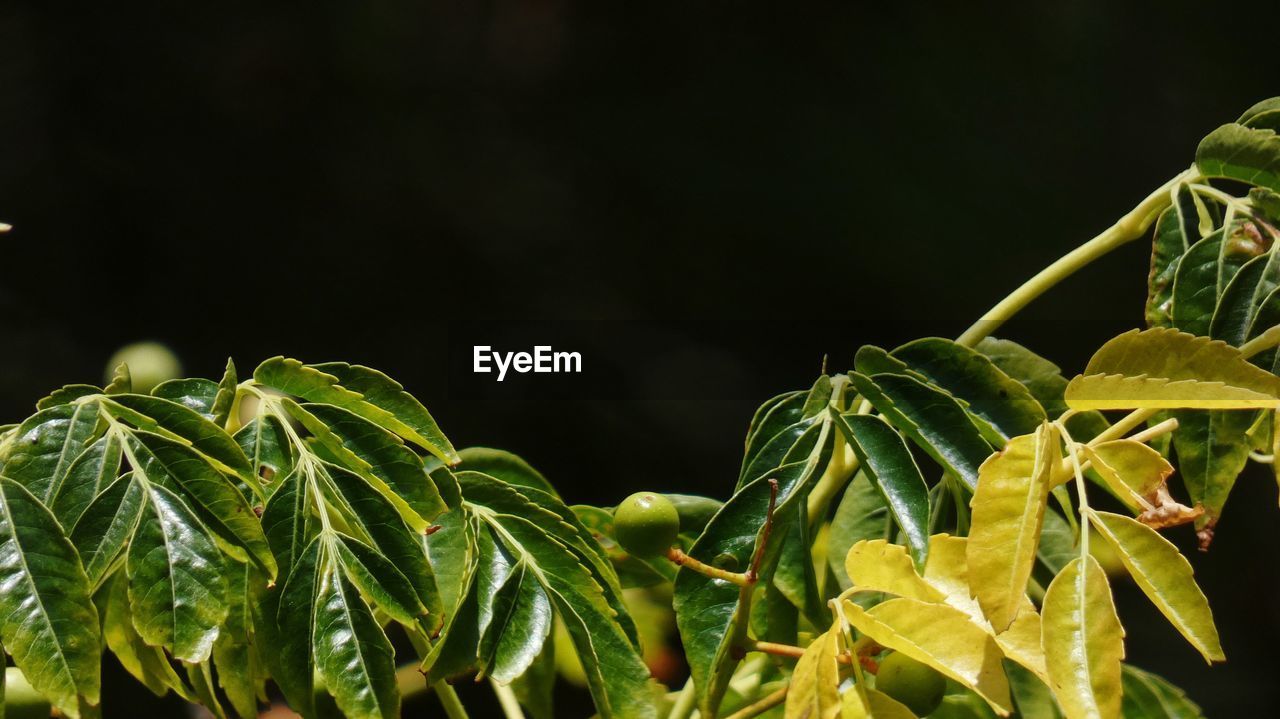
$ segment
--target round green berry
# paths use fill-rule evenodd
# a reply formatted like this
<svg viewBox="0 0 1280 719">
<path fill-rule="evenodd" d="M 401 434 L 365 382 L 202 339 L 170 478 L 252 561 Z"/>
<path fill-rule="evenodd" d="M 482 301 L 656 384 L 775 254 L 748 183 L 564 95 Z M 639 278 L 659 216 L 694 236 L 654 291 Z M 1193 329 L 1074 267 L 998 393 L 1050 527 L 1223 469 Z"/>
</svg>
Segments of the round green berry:
<svg viewBox="0 0 1280 719">
<path fill-rule="evenodd" d="M 625 499 L 614 512 L 615 532 L 619 544 L 629 553 L 642 557 L 650 557 L 664 554 L 676 540 L 680 526 L 679 515 L 674 505 L 663 495 L 652 492 L 639 492 Z"/>
<path fill-rule="evenodd" d="M 946 687 L 946 680 L 942 675 L 930 667 L 911 658 L 900 652 L 893 652 L 880 662 L 875 684 L 876 689 L 891 697 L 909 708 L 915 715 L 924 717 L 936 710 L 942 702 Z"/>
</svg>

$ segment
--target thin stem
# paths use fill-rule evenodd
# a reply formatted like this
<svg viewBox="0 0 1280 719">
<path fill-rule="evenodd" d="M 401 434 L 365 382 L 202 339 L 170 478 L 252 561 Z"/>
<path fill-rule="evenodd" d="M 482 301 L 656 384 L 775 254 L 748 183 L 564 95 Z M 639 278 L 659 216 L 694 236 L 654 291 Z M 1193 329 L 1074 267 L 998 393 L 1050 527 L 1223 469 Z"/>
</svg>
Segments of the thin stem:
<svg viewBox="0 0 1280 719">
<path fill-rule="evenodd" d="M 449 719 L 469 719 L 468 715 L 453 687 L 443 680 L 434 683 L 433 688 L 446 714 Z"/>
<path fill-rule="evenodd" d="M 997 304 L 958 338 L 957 343 L 972 347 L 993 332 L 1043 293 L 1090 263 L 1117 248 L 1142 236 L 1159 214 L 1171 203 L 1170 190 L 1179 183 L 1199 176 L 1194 167 L 1179 174 L 1156 190 L 1117 222 L 1097 236 L 1062 257 L 1037 274 Z"/>
<path fill-rule="evenodd" d="M 500 684 L 490 678 L 490 683 L 502 709 L 506 719 L 525 719 L 525 716 L 517 698 L 511 688 Z"/>
<path fill-rule="evenodd" d="M 753 584 L 749 579 L 747 573 L 733 572 L 707 564 L 692 557 L 677 547 L 671 547 L 666 556 L 669 561 L 711 578 L 727 581 L 741 587 L 748 587 Z"/>
<path fill-rule="evenodd" d="M 860 462 L 840 433 L 836 435 L 831 458 L 824 474 L 815 485 L 808 498 L 806 509 L 809 523 L 812 527 L 824 516 L 830 504 L 858 470 Z M 859 407 L 859 414 L 865 413 Z M 870 407 L 869 402 L 865 406 Z"/>
<path fill-rule="evenodd" d="M 1090 440 L 1088 444 L 1092 446 L 1115 439 L 1119 439 L 1161 411 L 1157 409 L 1137 409 L 1125 416 Z M 1064 424 L 1059 422 L 1060 426 Z"/>
<path fill-rule="evenodd" d="M 767 481 L 770 486 L 770 496 L 764 525 L 753 554 L 751 564 L 746 574 L 747 583 L 755 583 L 759 575 L 759 570 L 772 530 L 779 486 L 777 479 L 771 478 Z"/>
<path fill-rule="evenodd" d="M 1280 325 L 1275 325 L 1241 346 L 1240 351 L 1243 358 L 1248 359 L 1259 353 L 1280 345 Z"/>
<path fill-rule="evenodd" d="M 789 687 L 789 683 L 776 691 L 758 701 L 743 708 L 725 718 L 727 719 L 748 719 L 759 715 L 781 704 L 785 701 Z"/>
<path fill-rule="evenodd" d="M 1057 424 L 1058 428 L 1066 442 L 1071 460 L 1073 464 L 1078 496 L 1079 513 L 1081 526 L 1080 534 L 1081 550 L 1081 558 L 1087 557 L 1089 553 L 1089 507 L 1083 471 L 1078 454 L 1078 448 L 1064 424 Z"/>
<path fill-rule="evenodd" d="M 695 684 L 692 677 L 690 677 L 678 695 L 676 700 L 667 719 L 688 719 L 691 715 L 695 707 L 697 697 Z"/>
<path fill-rule="evenodd" d="M 748 644 L 747 651 L 756 651 L 772 655 L 799 659 L 805 653 L 805 648 L 792 645 L 762 641 L 756 641 Z M 842 652 L 835 656 L 839 663 L 847 664 L 851 663 L 850 655 Z"/>
</svg>

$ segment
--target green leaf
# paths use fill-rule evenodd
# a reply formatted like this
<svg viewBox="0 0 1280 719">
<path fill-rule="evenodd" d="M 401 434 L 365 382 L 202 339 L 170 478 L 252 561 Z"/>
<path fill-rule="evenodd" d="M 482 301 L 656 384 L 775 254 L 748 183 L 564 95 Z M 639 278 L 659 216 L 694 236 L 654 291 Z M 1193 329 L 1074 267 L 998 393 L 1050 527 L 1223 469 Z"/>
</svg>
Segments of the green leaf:
<svg viewBox="0 0 1280 719">
<path fill-rule="evenodd" d="M 74 527 L 80 516 L 98 494 L 118 477 L 121 465 L 121 443 L 116 435 L 108 435 L 94 441 L 72 461 L 62 482 L 52 497 L 49 506 L 64 528 Z"/>
<path fill-rule="evenodd" d="M 523 558 L 511 571 L 493 597 L 492 617 L 480 639 L 479 652 L 481 670 L 499 683 L 507 684 L 523 674 L 536 659 L 550 633 L 553 615 L 550 600 Z"/>
<path fill-rule="evenodd" d="M 933 384 L 945 390 L 966 404 L 968 410 L 996 428 L 1004 439 L 1033 432 L 1047 418 L 1044 410 L 1026 387 L 1004 372 L 982 353 L 943 338 L 924 338 L 894 349 L 892 355 Z"/>
<path fill-rule="evenodd" d="M 228 357 L 223 376 L 219 382 L 210 410 L 211 418 L 214 423 L 221 427 L 226 427 L 230 413 L 234 405 L 238 390 L 238 380 L 236 368 L 232 359 Z"/>
<path fill-rule="evenodd" d="M 277 574 L 277 565 L 268 545 L 260 523 L 250 504 L 226 476 L 207 463 L 201 455 L 186 445 L 150 432 L 133 432 L 133 459 L 139 463 L 135 470 L 146 476 L 148 482 L 162 486 L 181 495 L 205 527 L 225 543 L 244 550 L 249 558 L 263 568 L 272 579 Z"/>
<path fill-rule="evenodd" d="M 601 717 L 651 717 L 657 714 L 648 687 L 648 670 L 606 596 L 606 591 L 594 581 L 591 571 L 583 564 L 583 558 L 551 535 L 543 526 L 523 516 L 499 513 L 485 504 L 496 504 L 494 497 L 505 486 L 488 477 L 463 471 L 458 477 L 469 507 L 495 534 L 502 547 L 516 562 L 524 561 L 566 625 L 587 676 L 588 686 Z M 508 487 L 507 501 L 518 499 L 519 493 Z M 485 611 L 490 618 L 493 612 L 491 603 Z"/>
<path fill-rule="evenodd" d="M 1114 549 L 1135 581 L 1166 617 L 1209 662 L 1225 660 L 1208 601 L 1194 580 L 1192 566 L 1175 546 L 1150 527 L 1125 516 L 1095 511 L 1090 513 L 1090 519 L 1101 535 Z"/>
<path fill-rule="evenodd" d="M 976 349 L 989 357 L 996 366 L 1011 377 L 1024 385 L 1042 406 L 1048 417 L 1060 417 L 1068 408 L 1063 395 L 1069 383 L 1057 365 L 1013 341 L 988 337 L 978 344 Z M 1083 440 L 1094 437 L 1110 425 L 1098 411 L 1076 413 L 1067 420 L 1067 426 L 1073 437 Z"/>
<path fill-rule="evenodd" d="M 329 444 L 330 449 L 341 452 L 340 457 L 346 458 L 346 452 L 355 457 L 356 461 L 343 462 L 350 468 L 373 482 L 385 484 L 391 494 L 403 500 L 423 521 L 428 522 L 447 508 L 433 483 L 426 474 L 422 460 L 392 433 L 342 408 L 320 404 L 302 405 L 304 411 L 325 425 L 327 432 L 315 434 L 323 442 L 339 441 L 340 445 Z M 299 417 L 308 429 L 314 431 L 312 421 Z"/>
<path fill-rule="evenodd" d="M 1155 223 L 1145 316 L 1149 326 L 1169 326 L 1172 322 L 1173 283 L 1180 261 L 1189 248 L 1208 234 L 1222 222 L 1215 206 L 1206 206 L 1186 183 L 1180 183 L 1173 194 L 1173 203 L 1160 216 Z"/>
<path fill-rule="evenodd" d="M 116 561 L 137 527 L 142 515 L 146 498 L 143 485 L 132 473 L 118 479 L 97 495 L 78 520 L 71 533 L 71 539 L 84 563 L 85 570 L 92 586 L 96 588 L 115 566 Z"/>
<path fill-rule="evenodd" d="M 213 644 L 228 613 L 223 559 L 208 531 L 177 496 L 162 486 L 148 482 L 144 486 L 147 499 L 147 510 L 129 545 L 127 563 L 131 608 L 137 630 L 148 644 L 164 646 L 178 659 L 194 664 L 209 659 Z"/>
<path fill-rule="evenodd" d="M 929 516 L 928 488 L 905 442 L 889 424 L 875 416 L 850 414 L 839 415 L 837 425 L 859 459 L 868 479 L 881 493 L 898 526 L 904 534 L 916 565 L 922 568 L 928 554 Z"/>
<path fill-rule="evenodd" d="M 511 686 L 519 702 L 533 719 L 555 719 L 553 696 L 557 674 L 555 663 L 555 641 L 545 642 L 541 651 L 524 674 L 514 680 Z"/>
<path fill-rule="evenodd" d="M 265 693 L 265 673 L 258 655 L 251 606 L 254 600 L 249 586 L 256 581 L 266 583 L 265 578 L 256 573 L 251 564 L 237 564 L 228 567 L 227 580 L 228 618 L 213 647 L 212 660 L 217 669 L 218 681 L 235 711 L 243 719 L 255 719 L 258 715 L 258 696 Z"/>
<path fill-rule="evenodd" d="M 1205 512 L 1195 523 L 1198 529 L 1212 528 L 1219 518 L 1236 479 L 1247 463 L 1250 446 L 1246 433 L 1253 420 L 1253 413 L 1241 411 L 1188 411 L 1175 412 L 1179 424 L 1173 435 L 1173 445 L 1176 453 L 1180 472 L 1193 504 L 1203 505 Z M 1202 546 L 1208 545 L 1202 537 Z"/>
<path fill-rule="evenodd" d="M 81 397 L 103 393 L 102 389 L 92 385 L 82 384 L 69 384 L 54 391 L 49 395 L 36 402 L 36 410 L 43 410 L 54 406 L 70 404 Z"/>
<path fill-rule="evenodd" d="M 1236 123 L 1229 123 L 1221 126 L 1205 137 L 1197 147 L 1195 163 L 1200 173 L 1207 177 L 1231 179 L 1280 191 L 1280 141 L 1273 130 L 1252 128 Z"/>
<path fill-rule="evenodd" d="M 879 374 L 870 377 L 856 373 L 849 373 L 854 385 L 859 393 L 896 428 L 972 489 L 976 486 L 979 466 L 991 452 L 991 447 L 984 439 L 964 408 L 951 396 L 907 375 Z"/>
<path fill-rule="evenodd" d="M 107 645 L 127 671 L 157 696 L 162 696 L 172 690 L 188 702 L 195 702 L 196 698 L 191 690 L 173 668 L 163 649 L 147 645 L 138 634 L 134 626 L 127 593 L 127 578 L 124 572 L 117 572 L 109 579 L 103 595 L 102 630 Z"/>
<path fill-rule="evenodd" d="M 1121 707 L 1121 660 L 1124 655 L 1124 631 L 1118 619 L 1105 573 L 1092 556 L 1072 560 L 1054 580 L 1046 593 L 1042 613 L 1042 640 L 1052 689 L 1067 719 L 1119 716 Z"/>
<path fill-rule="evenodd" d="M 100 401 L 109 414 L 132 424 L 139 429 L 187 443 L 196 451 L 208 458 L 219 468 L 236 475 L 247 483 L 253 482 L 251 465 L 238 444 L 217 425 L 190 408 L 165 399 L 145 395 L 121 394 Z"/>
<path fill-rule="evenodd" d="M 353 719 L 394 719 L 400 715 L 400 698 L 395 679 L 395 664 L 392 646 L 367 605 L 353 586 L 332 565 L 321 568 L 317 579 L 312 638 L 315 666 L 342 713 Z"/>
<path fill-rule="evenodd" d="M 1222 267 L 1221 258 L 1225 229 L 1219 229 L 1196 243 L 1184 254 L 1177 267 L 1172 292 L 1172 324 L 1183 331 L 1196 335 L 1208 335 L 1213 314 L 1217 306 L 1220 291 L 1219 282 Z"/>
<path fill-rule="evenodd" d="M 264 613 L 275 609 L 274 614 L 265 614 L 264 621 L 255 624 L 276 642 L 267 645 L 267 656 L 274 680 L 280 685 L 291 706 L 305 716 L 314 715 L 314 659 L 313 644 L 316 622 L 317 597 L 322 577 L 324 540 L 317 536 L 295 557 L 288 578 L 279 593 L 268 593 L 262 607 Z"/>
<path fill-rule="evenodd" d="M 1007 714 L 1012 706 L 1008 683 L 1001 664 L 1003 653 L 991 635 L 972 621 L 968 615 L 952 606 L 899 597 L 890 599 L 866 611 L 848 600 L 841 605 L 845 616 L 854 628 L 880 645 L 900 652 L 931 667 L 976 692 L 999 713 Z"/>
<path fill-rule="evenodd" d="M 758 409 L 749 427 L 743 460 L 736 489 L 740 489 L 760 476 L 760 472 L 767 471 L 783 462 L 777 461 L 762 469 L 762 465 L 769 464 L 769 460 L 759 461 L 759 455 L 771 442 L 774 447 L 790 448 L 811 422 L 806 421 L 817 417 L 830 402 L 833 394 L 833 383 L 830 377 L 824 375 L 817 378 L 809 390 L 787 393 L 771 399 Z M 784 433 L 791 437 L 790 441 L 778 437 Z"/>
<path fill-rule="evenodd" d="M 428 613 L 417 594 L 415 588 L 397 567 L 373 548 L 349 536 L 337 535 L 337 541 L 333 542 L 334 556 L 349 582 L 357 588 L 381 610 L 397 622 L 412 628 Z"/>
<path fill-rule="evenodd" d="M 115 395 L 133 392 L 132 385 L 131 374 L 127 364 L 122 362 L 115 367 L 110 381 L 104 389 L 104 393 L 108 395 Z"/>
<path fill-rule="evenodd" d="M 1280 269 L 1277 263 L 1277 254 L 1270 252 L 1266 254 L 1255 257 L 1244 264 L 1227 285 L 1219 300 L 1211 321 L 1209 334 L 1212 338 L 1224 341 L 1234 346 L 1240 346 L 1247 340 L 1249 330 L 1259 307 L 1267 295 L 1276 288 L 1275 275 Z"/>
<path fill-rule="evenodd" d="M 207 379 L 199 378 L 170 379 L 157 385 L 151 390 L 150 394 L 182 405 L 200 414 L 210 421 L 214 421 L 213 405 L 217 398 L 219 390 L 219 384 Z"/>
<path fill-rule="evenodd" d="M 549 481 L 526 461 L 517 455 L 503 450 L 484 447 L 469 447 L 458 453 L 461 470 L 478 472 L 491 476 L 518 487 L 526 487 L 542 491 L 555 497 L 559 496 Z"/>
<path fill-rule="evenodd" d="M 40 411 L 20 424 L 16 431 L 3 469 L 7 477 L 23 485 L 43 503 L 48 503 L 60 488 L 72 463 L 96 437 L 99 419 L 97 404 L 92 402 L 82 402 L 74 404 L 58 405 Z"/>
<path fill-rule="evenodd" d="M 301 472 L 296 469 L 284 478 L 265 506 L 261 520 L 263 531 L 281 574 L 287 574 L 312 538 L 310 507 L 306 487 L 300 478 Z"/>
<path fill-rule="evenodd" d="M 277 357 L 263 362 L 254 372 L 254 380 L 285 393 L 303 398 L 309 402 L 330 404 L 344 408 L 422 447 L 448 464 L 457 464 L 457 454 L 424 407 L 398 384 L 386 376 L 370 368 L 342 363 L 330 363 L 308 367 L 295 360 Z"/>
<path fill-rule="evenodd" d="M 870 480 L 864 471 L 860 471 L 847 487 L 831 521 L 828 536 L 827 562 L 842 590 L 848 589 L 852 584 L 845 567 L 845 559 L 851 547 L 861 540 L 881 539 L 886 535 L 889 519 L 889 510 L 881 493 Z"/>
<path fill-rule="evenodd" d="M 673 605 L 676 611 L 678 628 L 705 714 L 712 714 L 722 699 L 737 659 L 732 646 L 745 636 L 749 618 L 742 610 L 739 587 L 683 568 L 677 572 Z M 697 560 L 734 571 L 746 571 L 762 528 L 770 497 L 769 478 L 777 479 L 779 499 L 775 515 L 775 533 L 782 536 L 787 528 L 779 524 L 793 517 L 793 507 L 822 472 L 829 458 L 832 441 L 825 441 L 820 445 L 827 448 L 815 456 L 786 465 L 738 490 L 712 520 L 688 553 Z M 767 576 L 771 567 L 765 565 L 761 572 Z"/>
<path fill-rule="evenodd" d="M 295 460 L 293 454 L 292 446 L 280 419 L 273 415 L 263 414 L 249 421 L 235 433 L 234 438 L 250 461 L 253 475 L 257 480 L 274 485 L 291 471 Z"/>
<path fill-rule="evenodd" d="M 1016 437 L 982 465 L 978 486 L 972 501 L 972 522 L 967 550 L 968 570 L 974 593 L 985 614 L 997 632 L 1003 632 L 1012 624 L 1021 608 L 1033 567 L 1054 470 L 1062 458 L 1059 434 L 1053 425 L 1044 423 L 1035 434 Z"/>
<path fill-rule="evenodd" d="M 1122 666 L 1123 703 L 1122 708 L 1123 716 L 1127 719 L 1203 719 L 1203 714 L 1198 706 L 1187 697 L 1185 692 L 1156 675 L 1127 664 Z"/>
<path fill-rule="evenodd" d="M 99 702 L 100 642 L 98 616 L 91 599 L 89 583 L 75 550 L 63 534 L 54 516 L 22 485 L 8 478 L 0 478 L 0 587 L 0 639 L 30 683 L 66 715 L 79 718 L 79 696 L 92 705 Z"/>
</svg>

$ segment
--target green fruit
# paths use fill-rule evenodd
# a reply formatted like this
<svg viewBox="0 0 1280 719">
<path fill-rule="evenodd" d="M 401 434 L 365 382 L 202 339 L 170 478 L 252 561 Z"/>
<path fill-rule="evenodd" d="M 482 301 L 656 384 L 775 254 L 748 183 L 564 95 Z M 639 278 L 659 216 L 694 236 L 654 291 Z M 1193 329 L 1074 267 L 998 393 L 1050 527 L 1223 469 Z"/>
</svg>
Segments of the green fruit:
<svg viewBox="0 0 1280 719">
<path fill-rule="evenodd" d="M 4 707 L 3 715 L 10 719 L 46 719 L 50 718 L 51 708 L 49 701 L 33 688 L 19 669 L 15 667 L 8 667 L 5 671 L 5 684 Z"/>
<path fill-rule="evenodd" d="M 642 557 L 650 557 L 664 554 L 676 540 L 680 527 L 679 515 L 674 505 L 663 495 L 652 492 L 639 492 L 625 499 L 615 510 L 615 532 L 618 543 L 631 554 Z"/>
<path fill-rule="evenodd" d="M 183 371 L 176 355 L 165 345 L 155 342 L 140 342 L 124 346 L 115 353 L 108 362 L 105 371 L 106 382 L 110 382 L 116 367 L 123 363 L 128 366 L 132 382 L 133 391 L 139 393 L 147 393 L 159 383 L 179 377 Z"/>
<path fill-rule="evenodd" d="M 915 714 L 922 717 L 934 712 L 942 702 L 946 687 L 946 680 L 942 675 L 930 667 L 911 658 L 900 652 L 893 652 L 881 661 L 876 676 L 875 688 L 906 706 Z"/>
</svg>

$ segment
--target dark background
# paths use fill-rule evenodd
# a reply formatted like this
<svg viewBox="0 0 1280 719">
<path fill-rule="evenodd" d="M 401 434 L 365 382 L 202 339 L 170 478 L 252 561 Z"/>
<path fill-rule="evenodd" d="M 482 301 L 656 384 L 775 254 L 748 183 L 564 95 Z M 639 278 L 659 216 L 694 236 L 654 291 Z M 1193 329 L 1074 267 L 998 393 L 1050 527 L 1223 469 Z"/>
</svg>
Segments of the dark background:
<svg viewBox="0 0 1280 719">
<path fill-rule="evenodd" d="M 498 445 L 526 455 L 575 501 L 609 504 L 639 487 L 727 495 L 736 475 L 743 433 L 754 407 L 772 394 L 809 385 L 828 354 L 832 371 L 847 368 L 859 343 L 890 345 L 920 335 L 953 336 L 1027 276 L 1100 230 L 1191 161 L 1199 137 L 1277 90 L 1275 48 L 1264 9 L 1233 16 L 1211 4 L 1063 3 L 981 10 L 971 3 L 867 9 L 837 4 L 763 11 L 729 3 L 618 4 L 541 2 L 359 2 L 88 5 L 67 13 L 59 3 L 0 3 L 0 218 L 16 228 L 0 240 L 0 408 L 4 421 L 18 421 L 53 386 L 99 379 L 108 354 L 124 342 L 154 338 L 174 346 L 192 374 L 216 375 L 229 354 L 247 371 L 272 354 L 361 362 L 384 369 L 425 401 L 457 445 Z M 1117 588 L 1132 660 L 1183 685 L 1211 716 L 1250 716 L 1280 706 L 1276 488 L 1266 471 L 1244 476 L 1209 554 L 1191 557 L 1219 620 L 1230 663 L 1210 670 L 1131 585 Z M 1091 267 L 1038 302 L 1001 334 L 1025 342 L 1075 373 L 1101 340 L 1140 323 L 1147 253 L 1142 241 Z M 583 352 L 591 382 L 531 376 L 502 385 L 475 383 L 459 360 L 482 335 L 521 349 L 540 338 Z"/>
</svg>

